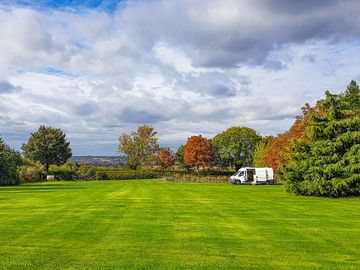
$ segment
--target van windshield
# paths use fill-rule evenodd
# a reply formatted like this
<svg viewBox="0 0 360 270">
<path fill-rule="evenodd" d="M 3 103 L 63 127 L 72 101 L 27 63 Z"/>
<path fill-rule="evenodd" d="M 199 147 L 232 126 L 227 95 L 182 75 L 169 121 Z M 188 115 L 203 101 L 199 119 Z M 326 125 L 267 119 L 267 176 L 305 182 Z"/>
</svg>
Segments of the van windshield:
<svg viewBox="0 0 360 270">
<path fill-rule="evenodd" d="M 243 176 L 244 175 L 244 171 L 240 171 L 242 172 L 237 172 L 232 176 Z"/>
</svg>

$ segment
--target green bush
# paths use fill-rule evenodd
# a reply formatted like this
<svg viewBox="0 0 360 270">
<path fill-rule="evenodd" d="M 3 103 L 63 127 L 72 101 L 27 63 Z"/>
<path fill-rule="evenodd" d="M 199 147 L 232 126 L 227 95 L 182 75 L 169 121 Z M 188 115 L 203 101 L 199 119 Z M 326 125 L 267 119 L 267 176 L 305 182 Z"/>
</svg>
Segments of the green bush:
<svg viewBox="0 0 360 270">
<path fill-rule="evenodd" d="M 192 171 L 186 170 L 154 170 L 154 171 L 162 173 L 163 175 L 170 176 L 175 175 L 173 174 L 180 175 L 188 175 L 190 174 L 196 176 L 230 176 L 234 174 L 235 173 L 234 171 L 216 170 L 208 170 L 196 171 L 190 170 Z"/>
<path fill-rule="evenodd" d="M 151 179 L 158 178 L 163 176 L 163 173 L 159 172 L 160 171 L 140 170 L 122 171 L 118 170 L 114 171 L 106 170 L 107 171 L 102 170 L 98 170 L 96 173 L 96 179 L 99 180 L 121 180 L 142 179 Z"/>
<path fill-rule="evenodd" d="M 21 182 L 35 182 L 40 181 L 44 179 L 44 176 L 41 169 L 39 170 L 38 168 L 24 165 L 20 167 L 18 171 Z"/>
<path fill-rule="evenodd" d="M 20 183 L 20 179 L 17 172 L 17 168 L 21 165 L 21 161 L 20 154 L 9 148 L 1 138 L 0 139 L 0 186 L 3 186 L 16 185 Z"/>
<path fill-rule="evenodd" d="M 193 172 L 193 174 L 203 176 L 230 176 L 234 174 L 236 172 L 232 171 L 228 171 L 216 170 L 205 170 L 205 171 Z"/>
<path fill-rule="evenodd" d="M 96 178 L 97 167 L 96 166 L 86 165 L 82 165 L 78 167 L 76 174 L 76 179 L 83 180 L 95 180 Z"/>
<path fill-rule="evenodd" d="M 73 162 L 69 161 L 64 164 L 60 166 L 55 165 L 51 165 L 49 168 L 49 173 L 54 175 L 56 180 L 65 180 L 63 181 L 75 180 L 75 178 L 77 170 L 77 165 Z"/>
<path fill-rule="evenodd" d="M 115 180 L 138 179 L 149 179 L 165 177 L 180 177 L 183 175 L 192 175 L 197 177 L 220 176 L 230 176 L 235 172 L 215 170 L 199 171 L 200 172 L 181 170 L 167 170 L 155 169 L 149 170 L 151 169 L 145 170 L 125 170 L 117 169 L 113 170 L 109 169 L 101 169 L 96 171 L 96 180 Z"/>
<path fill-rule="evenodd" d="M 45 171 L 44 173 L 45 167 L 39 162 L 37 162 L 24 158 L 22 160 L 22 165 L 23 166 L 19 167 L 18 172 L 21 182 L 34 182 L 43 180 L 45 177 Z"/>
</svg>

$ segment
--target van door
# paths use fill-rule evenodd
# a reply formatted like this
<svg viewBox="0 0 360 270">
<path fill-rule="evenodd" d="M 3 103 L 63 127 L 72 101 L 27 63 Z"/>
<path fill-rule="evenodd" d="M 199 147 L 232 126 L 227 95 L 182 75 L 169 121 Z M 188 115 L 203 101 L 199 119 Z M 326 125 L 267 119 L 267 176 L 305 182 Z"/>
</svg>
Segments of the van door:
<svg viewBox="0 0 360 270">
<path fill-rule="evenodd" d="M 252 182 L 254 181 L 255 169 L 247 169 L 246 178 L 246 182 Z"/>
</svg>

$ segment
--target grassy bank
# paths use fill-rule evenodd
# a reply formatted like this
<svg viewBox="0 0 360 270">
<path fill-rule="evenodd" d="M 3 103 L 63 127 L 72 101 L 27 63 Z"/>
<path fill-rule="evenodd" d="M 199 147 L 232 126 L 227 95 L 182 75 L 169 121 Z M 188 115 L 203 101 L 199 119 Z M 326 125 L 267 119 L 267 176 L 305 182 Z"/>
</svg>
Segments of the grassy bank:
<svg viewBox="0 0 360 270">
<path fill-rule="evenodd" d="M 153 180 L 145 181 L 131 181 L 61 182 L 27 184 L 14 187 L 0 187 L 0 269 L 301 269 L 360 269 L 360 199 L 336 199 L 299 197 L 285 193 L 282 186 L 241 186 L 222 184 L 171 183 Z"/>
</svg>

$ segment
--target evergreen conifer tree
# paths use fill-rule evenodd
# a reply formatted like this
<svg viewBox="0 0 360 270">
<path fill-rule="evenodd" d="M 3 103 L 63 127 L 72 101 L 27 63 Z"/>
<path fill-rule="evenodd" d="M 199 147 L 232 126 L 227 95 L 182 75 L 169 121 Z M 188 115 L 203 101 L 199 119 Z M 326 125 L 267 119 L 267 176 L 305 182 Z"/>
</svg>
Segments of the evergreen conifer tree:
<svg viewBox="0 0 360 270">
<path fill-rule="evenodd" d="M 17 168 L 21 165 L 21 158 L 19 153 L 13 150 L 6 144 L 5 143 L 1 137 L 0 138 L 0 186 L 16 185 L 20 183 L 20 180 L 17 172 Z"/>
<path fill-rule="evenodd" d="M 309 123 L 307 127 L 309 139 L 295 142 L 289 157 L 291 161 L 282 168 L 283 178 L 287 181 L 287 190 L 297 194 L 317 196 L 343 197 L 360 195 L 360 94 L 359 87 L 354 80 L 348 86 L 346 92 L 336 95 L 326 91 L 326 98 L 319 103 L 320 110 L 311 113 Z"/>
</svg>

